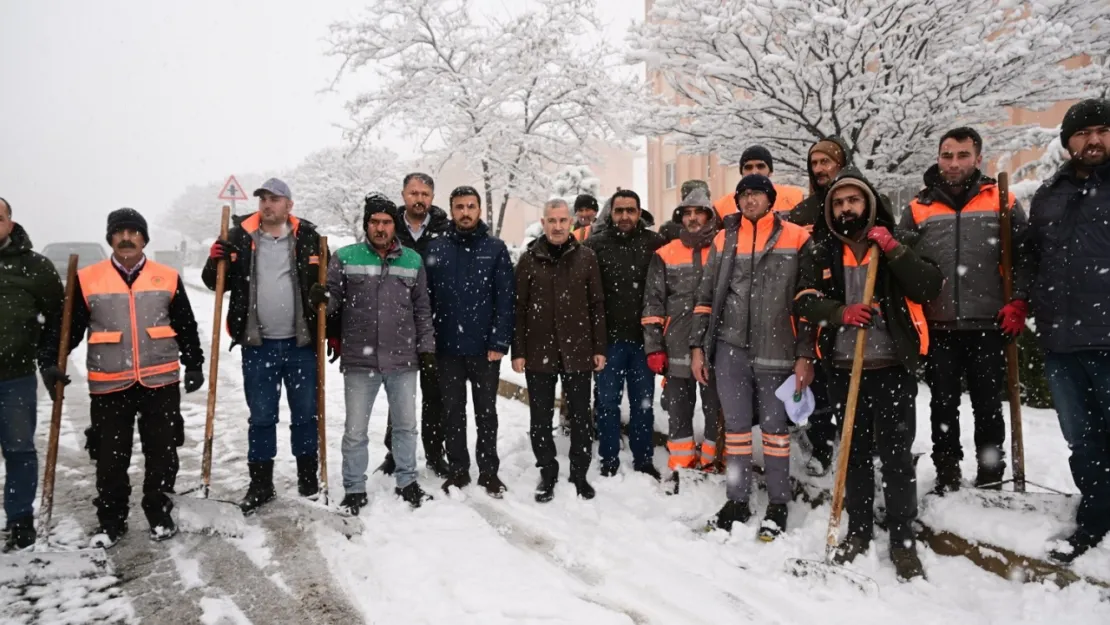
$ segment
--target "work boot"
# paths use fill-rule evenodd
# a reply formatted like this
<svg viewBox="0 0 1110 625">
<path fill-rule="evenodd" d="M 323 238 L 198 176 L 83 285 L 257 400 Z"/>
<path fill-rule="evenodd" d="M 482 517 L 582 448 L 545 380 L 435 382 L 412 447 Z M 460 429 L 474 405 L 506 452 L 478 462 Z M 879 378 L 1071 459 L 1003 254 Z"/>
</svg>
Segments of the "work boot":
<svg viewBox="0 0 1110 625">
<path fill-rule="evenodd" d="M 580 476 L 573 477 L 569 480 L 575 486 L 578 497 L 584 500 L 590 500 L 594 498 L 596 494 L 595 489 L 588 482 L 584 474 Z"/>
<path fill-rule="evenodd" d="M 107 523 L 102 522 L 92 535 L 89 544 L 90 548 L 97 548 L 108 549 L 115 545 L 128 532 L 128 525 L 126 521 Z"/>
<path fill-rule="evenodd" d="M 932 492 L 937 495 L 944 496 L 945 494 L 958 491 L 961 485 L 962 475 L 958 461 L 944 460 L 942 461 L 935 461 L 937 476 L 937 480 Z"/>
<path fill-rule="evenodd" d="M 761 524 L 758 535 L 759 539 L 764 542 L 772 542 L 785 531 L 787 525 L 788 511 L 786 504 L 769 504 L 764 519 Z"/>
<path fill-rule="evenodd" d="M 890 556 L 895 568 L 897 578 L 901 581 L 906 582 L 916 578 L 924 578 L 925 575 L 922 564 L 919 558 L 915 547 L 911 542 L 909 547 L 892 547 L 890 550 Z"/>
<path fill-rule="evenodd" d="M 391 453 L 387 453 L 382 463 L 376 468 L 375 472 L 380 472 L 388 476 L 392 476 L 396 468 L 396 463 Z"/>
<path fill-rule="evenodd" d="M 665 493 L 668 495 L 678 495 L 680 490 L 680 472 L 675 469 L 668 478 Z"/>
<path fill-rule="evenodd" d="M 437 478 L 446 479 L 450 476 L 450 471 L 449 466 L 445 458 L 440 457 L 438 458 L 428 458 L 426 461 L 426 466 Z"/>
<path fill-rule="evenodd" d="M 660 482 L 662 481 L 662 477 L 660 471 L 656 469 L 654 465 L 650 464 L 634 468 L 636 472 L 642 473 L 652 477 L 655 481 Z"/>
<path fill-rule="evenodd" d="M 839 543 L 833 554 L 833 562 L 838 565 L 844 565 L 852 562 L 859 556 L 866 553 L 870 549 L 871 537 L 859 534 L 849 534 L 846 539 Z"/>
<path fill-rule="evenodd" d="M 600 475 L 603 477 L 613 477 L 617 475 L 619 469 L 619 465 L 615 464 L 606 464 L 602 463 L 600 470 Z"/>
<path fill-rule="evenodd" d="M 4 552 L 8 552 L 25 549 L 32 546 L 35 542 L 37 538 L 37 533 L 34 526 L 34 520 L 32 516 L 26 516 L 10 523 L 8 527 L 8 535 L 4 548 Z"/>
<path fill-rule="evenodd" d="M 442 486 L 442 490 L 449 495 L 449 489 L 453 487 L 461 491 L 461 490 L 470 485 L 471 481 L 469 473 L 460 473 L 449 476 Z"/>
<path fill-rule="evenodd" d="M 1063 564 L 1069 564 L 1101 542 L 1102 537 L 1082 529 L 1077 530 L 1050 550 L 1049 557 L 1054 561 Z"/>
<path fill-rule="evenodd" d="M 273 461 L 247 462 L 250 476 L 250 482 L 247 493 L 239 505 L 244 515 L 251 514 L 260 507 L 274 499 L 276 495 L 273 484 Z"/>
<path fill-rule="evenodd" d="M 149 534 L 152 541 L 159 542 L 167 540 L 176 535 L 178 529 L 169 511 L 163 509 L 155 513 L 147 516 L 150 527 Z"/>
<path fill-rule="evenodd" d="M 1005 471 L 1005 462 L 996 462 L 992 465 L 988 466 L 982 463 L 979 464 L 974 484 L 975 487 L 987 490 L 1001 490 Z"/>
<path fill-rule="evenodd" d="M 715 527 L 730 532 L 734 523 L 745 523 L 751 518 L 751 512 L 748 502 L 744 502 L 728 500 L 711 523 Z"/>
<path fill-rule="evenodd" d="M 825 443 L 814 445 L 811 457 L 807 462 L 805 468 L 807 475 L 814 477 L 820 477 L 826 475 L 831 468 L 832 460 L 832 447 Z"/>
<path fill-rule="evenodd" d="M 542 470 L 541 473 L 541 478 L 535 490 L 535 501 L 539 503 L 545 503 L 550 502 L 553 498 L 557 480 L 557 471 Z"/>
<path fill-rule="evenodd" d="M 319 494 L 318 472 L 319 468 L 318 460 L 318 456 L 314 455 L 297 456 L 297 466 L 298 492 L 302 497 L 313 498 Z"/>
<path fill-rule="evenodd" d="M 405 501 L 414 509 L 421 507 L 423 502 L 433 500 L 433 497 L 422 489 L 418 482 L 415 481 L 403 488 L 395 488 L 395 494 L 399 496 Z"/>
<path fill-rule="evenodd" d="M 357 516 L 362 508 L 367 506 L 368 500 L 366 493 L 347 493 L 340 504 L 340 510 L 347 512 L 353 516 Z"/>
<path fill-rule="evenodd" d="M 503 493 L 507 492 L 507 487 L 496 474 L 490 474 L 480 474 L 477 483 L 480 487 L 484 488 L 489 496 L 496 499 L 502 499 Z"/>
</svg>

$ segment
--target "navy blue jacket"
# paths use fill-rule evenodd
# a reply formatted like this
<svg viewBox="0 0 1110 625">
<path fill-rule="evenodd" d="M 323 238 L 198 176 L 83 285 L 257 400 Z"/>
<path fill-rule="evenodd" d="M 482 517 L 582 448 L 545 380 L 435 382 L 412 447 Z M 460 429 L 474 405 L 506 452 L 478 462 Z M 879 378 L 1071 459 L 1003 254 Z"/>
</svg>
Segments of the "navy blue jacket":
<svg viewBox="0 0 1110 625">
<path fill-rule="evenodd" d="M 452 356 L 485 356 L 490 350 L 508 354 L 513 337 L 514 323 L 514 273 L 511 258 L 504 242 L 490 235 L 488 226 L 480 221 L 475 229 L 469 232 L 459 232 L 452 221 L 442 236 L 432 241 L 427 250 L 425 259 L 433 311 L 437 353 Z"/>
<path fill-rule="evenodd" d="M 1039 340 L 1044 350 L 1055 352 L 1110 349 L 1110 163 L 1101 166 L 1085 180 L 1076 179 L 1070 162 L 1039 188 L 1033 198 L 1030 209 L 1029 233 L 1025 245 L 1036 269 L 1031 304 Z"/>
</svg>

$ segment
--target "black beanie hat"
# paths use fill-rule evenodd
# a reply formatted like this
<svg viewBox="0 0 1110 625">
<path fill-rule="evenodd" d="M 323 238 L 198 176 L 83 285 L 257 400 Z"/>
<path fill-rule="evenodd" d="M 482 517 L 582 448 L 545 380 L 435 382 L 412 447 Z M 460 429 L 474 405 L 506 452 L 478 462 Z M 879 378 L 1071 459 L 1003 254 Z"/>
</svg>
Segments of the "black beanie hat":
<svg viewBox="0 0 1110 625">
<path fill-rule="evenodd" d="M 363 232 L 365 233 L 372 215 L 383 212 L 388 214 L 394 221 L 396 227 L 400 227 L 399 213 L 396 204 L 383 194 L 377 192 L 373 192 L 365 196 L 364 204 L 363 225 Z"/>
<path fill-rule="evenodd" d="M 109 213 L 107 220 L 107 230 L 106 239 L 111 246 L 111 239 L 114 234 L 125 229 L 131 229 L 140 233 L 144 239 L 144 243 L 148 244 L 150 239 L 146 220 L 139 212 L 131 208 L 121 208 Z"/>
<path fill-rule="evenodd" d="M 576 197 L 574 204 L 573 210 L 576 214 L 579 210 L 586 209 L 592 210 L 596 212 L 599 210 L 598 201 L 593 195 L 587 194 L 581 194 Z"/>
<path fill-rule="evenodd" d="M 1074 104 L 1066 113 L 1061 124 L 1060 140 L 1066 150 L 1070 139 L 1078 131 L 1091 126 L 1110 126 L 1110 99 L 1087 99 Z"/>
<path fill-rule="evenodd" d="M 746 162 L 754 160 L 762 161 L 768 165 L 769 172 L 773 173 L 774 168 L 772 155 L 768 149 L 760 145 L 752 145 L 743 151 L 740 161 L 740 165 L 741 171 Z"/>
<path fill-rule="evenodd" d="M 777 199 L 777 193 L 771 180 L 765 176 L 758 174 L 749 174 L 741 179 L 736 188 L 736 201 L 738 209 L 739 207 L 739 194 L 745 190 L 754 190 L 764 192 L 767 196 L 772 207 Z"/>
</svg>

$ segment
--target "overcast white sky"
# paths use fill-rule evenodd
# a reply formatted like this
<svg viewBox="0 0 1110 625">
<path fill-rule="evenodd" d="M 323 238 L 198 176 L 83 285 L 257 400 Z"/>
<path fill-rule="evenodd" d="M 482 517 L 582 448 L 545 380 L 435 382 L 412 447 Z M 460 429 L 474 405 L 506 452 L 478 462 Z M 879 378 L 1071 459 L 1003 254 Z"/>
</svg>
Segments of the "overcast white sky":
<svg viewBox="0 0 1110 625">
<path fill-rule="evenodd" d="M 101 240 L 108 211 L 125 205 L 138 209 L 152 221 L 187 186 L 243 172 L 272 170 L 295 166 L 307 153 L 342 140 L 338 125 L 347 122 L 341 95 L 318 93 L 328 85 L 339 61 L 325 56 L 327 24 L 351 14 L 371 0 L 317 0 L 312 3 L 288 0 L 193 0 L 178 3 L 135 0 L 0 0 L 0 195 L 12 202 L 15 220 L 27 228 L 38 249 L 51 240 Z M 643 18 L 644 0 L 600 0 L 602 19 L 610 24 L 609 35 L 620 38 L 629 21 Z M 477 0 L 487 7 L 507 6 L 507 0 Z"/>
</svg>

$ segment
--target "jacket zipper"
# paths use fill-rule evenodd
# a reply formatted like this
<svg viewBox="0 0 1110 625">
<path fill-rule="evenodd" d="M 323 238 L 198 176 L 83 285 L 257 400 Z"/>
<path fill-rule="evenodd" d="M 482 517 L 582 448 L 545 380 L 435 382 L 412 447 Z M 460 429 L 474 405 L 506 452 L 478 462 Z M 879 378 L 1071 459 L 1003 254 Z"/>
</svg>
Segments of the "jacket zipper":
<svg viewBox="0 0 1110 625">
<path fill-rule="evenodd" d="M 757 224 L 753 222 L 753 230 L 749 282 L 749 287 L 746 316 L 747 328 L 746 340 L 750 349 L 752 345 L 752 297 L 754 288 L 755 272 L 755 261 L 757 230 Z"/>
<path fill-rule="evenodd" d="M 955 307 L 955 320 L 957 323 L 960 319 L 960 265 L 961 237 L 960 233 L 961 229 L 961 220 L 962 210 L 956 210 L 955 245 L 955 272 L 953 298 Z"/>
</svg>

